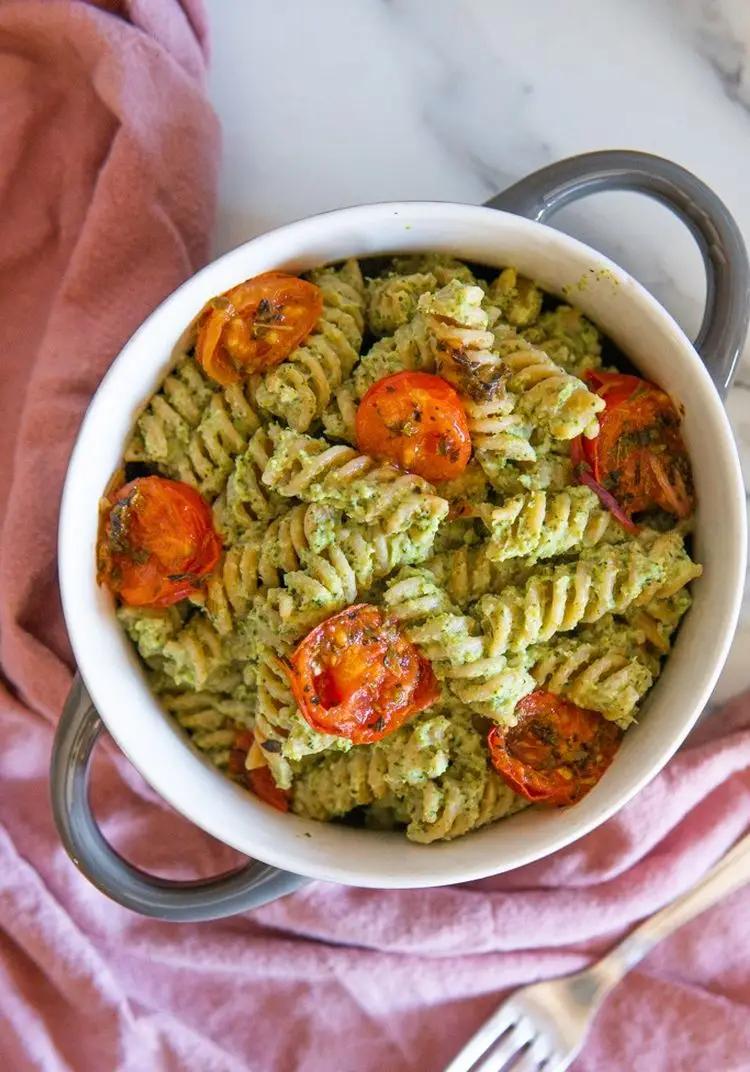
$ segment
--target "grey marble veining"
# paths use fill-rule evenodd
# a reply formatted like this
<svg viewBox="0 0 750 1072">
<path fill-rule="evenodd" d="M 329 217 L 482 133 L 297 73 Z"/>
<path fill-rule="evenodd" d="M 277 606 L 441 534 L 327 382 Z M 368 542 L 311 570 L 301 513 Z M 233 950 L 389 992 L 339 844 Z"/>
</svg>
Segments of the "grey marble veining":
<svg viewBox="0 0 750 1072">
<path fill-rule="evenodd" d="M 270 9 L 265 0 L 206 0 L 214 38 L 210 92 L 225 129 L 216 252 L 277 225 L 319 211 L 367 201 L 419 198 L 479 203 L 529 171 L 572 153 L 612 147 L 638 148 L 670 157 L 696 173 L 718 192 L 750 238 L 750 0 L 538 0 L 526 6 L 507 0 L 291 0 Z M 592 199 L 560 214 L 554 224 L 606 253 L 643 283 L 692 335 L 700 324 L 705 288 L 700 259 L 689 234 L 661 207 L 636 196 L 611 194 Z M 727 403 L 746 473 L 750 472 L 750 345 Z M 723 697 L 750 683 L 750 600 L 747 596 L 743 621 L 718 693 Z"/>
</svg>

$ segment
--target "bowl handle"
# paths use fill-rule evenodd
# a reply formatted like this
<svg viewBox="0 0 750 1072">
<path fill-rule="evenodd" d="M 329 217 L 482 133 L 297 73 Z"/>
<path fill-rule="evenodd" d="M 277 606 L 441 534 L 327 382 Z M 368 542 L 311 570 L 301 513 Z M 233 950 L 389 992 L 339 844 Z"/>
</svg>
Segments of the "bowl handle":
<svg viewBox="0 0 750 1072">
<path fill-rule="evenodd" d="M 738 226 L 726 207 L 713 191 L 689 171 L 668 160 L 646 153 L 627 150 L 608 150 L 580 155 L 559 161 L 529 175 L 487 202 L 486 206 L 515 213 L 543 223 L 558 209 L 588 194 L 604 191 L 629 190 L 645 194 L 670 208 L 690 230 L 697 242 L 704 260 L 707 280 L 706 306 L 701 326 L 694 344 L 709 372 L 720 395 L 724 397 L 731 383 L 746 337 L 750 312 L 750 273 L 746 249 Z"/>
<path fill-rule="evenodd" d="M 65 704 L 54 743 L 51 762 L 51 795 L 54 818 L 65 848 L 80 871 L 102 892 L 125 907 L 144 915 L 175 922 L 198 922 L 230 916 L 256 907 L 292 892 L 309 880 L 256 861 L 251 861 L 237 870 L 206 879 L 183 881 L 170 880 L 147 874 L 124 860 L 105 840 L 92 813 L 88 793 L 90 761 L 94 746 L 103 728 L 103 724 L 80 678 L 77 674 Z"/>
</svg>

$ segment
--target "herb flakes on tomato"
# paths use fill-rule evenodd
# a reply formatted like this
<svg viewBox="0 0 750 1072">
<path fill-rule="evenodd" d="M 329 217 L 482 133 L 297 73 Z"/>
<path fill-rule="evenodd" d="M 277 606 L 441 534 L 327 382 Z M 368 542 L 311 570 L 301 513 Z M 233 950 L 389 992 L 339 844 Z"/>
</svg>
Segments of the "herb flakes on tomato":
<svg viewBox="0 0 750 1072">
<path fill-rule="evenodd" d="M 493 766 L 502 779 L 517 793 L 532 802 L 558 806 L 576 804 L 598 782 L 613 759 L 622 738 L 622 731 L 597 712 L 582 708 L 553 693 L 538 689 L 522 699 L 517 706 L 518 723 L 512 728 L 504 730 L 496 726 L 489 732 L 488 745 Z"/>
<path fill-rule="evenodd" d="M 440 691 L 430 663 L 402 633 L 398 623 L 371 604 L 360 604 L 348 608 L 317 626 L 298 645 L 289 660 L 289 677 L 295 699 L 305 720 L 317 731 L 347 738 L 355 744 L 370 744 L 393 732 L 410 718 L 436 701 Z"/>
<path fill-rule="evenodd" d="M 130 606 L 167 607 L 201 590 L 204 578 L 217 566 L 221 552 L 221 541 L 214 528 L 210 506 L 195 489 L 184 483 L 155 476 L 147 476 L 130 481 L 104 500 L 97 550 L 97 579 Z"/>
<path fill-rule="evenodd" d="M 580 437 L 571 445 L 571 455 L 579 481 L 591 487 L 606 506 L 626 528 L 637 531 L 632 521 L 634 515 L 656 507 L 679 518 L 687 518 L 694 508 L 694 496 L 690 463 L 680 430 L 680 417 L 668 394 L 648 381 L 632 375 L 591 371 L 585 376 L 592 388 L 605 399 L 605 410 L 599 416 L 600 433 L 593 441 Z"/>
<path fill-rule="evenodd" d="M 358 448 L 364 453 L 387 460 L 434 483 L 455 478 L 463 472 L 470 458 L 471 442 L 466 416 L 461 400 L 453 387 L 440 377 L 429 373 L 405 371 L 383 378 L 370 387 L 360 402 L 356 416 L 356 436 Z"/>
<path fill-rule="evenodd" d="M 270 271 L 245 281 L 209 301 L 199 315 L 196 358 L 208 376 L 224 386 L 236 382 L 246 375 L 270 369 L 285 359 L 308 335 L 319 319 L 323 306 L 321 289 L 314 284 L 284 272 Z"/>
</svg>

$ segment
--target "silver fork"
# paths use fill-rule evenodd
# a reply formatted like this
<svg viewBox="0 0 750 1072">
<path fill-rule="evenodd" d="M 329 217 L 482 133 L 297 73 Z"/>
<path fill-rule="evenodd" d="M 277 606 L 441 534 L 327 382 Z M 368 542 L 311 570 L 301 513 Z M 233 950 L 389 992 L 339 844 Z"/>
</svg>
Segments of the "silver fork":
<svg viewBox="0 0 750 1072">
<path fill-rule="evenodd" d="M 606 995 L 656 944 L 709 907 L 750 881 L 750 835 L 746 835 L 692 888 L 644 922 L 599 962 L 585 970 L 556 980 L 531 985 L 517 991 L 498 1008 L 447 1067 L 444 1072 L 500 1072 L 507 1067 L 507 1072 L 564 1072 L 581 1050 L 592 1021 Z"/>
</svg>

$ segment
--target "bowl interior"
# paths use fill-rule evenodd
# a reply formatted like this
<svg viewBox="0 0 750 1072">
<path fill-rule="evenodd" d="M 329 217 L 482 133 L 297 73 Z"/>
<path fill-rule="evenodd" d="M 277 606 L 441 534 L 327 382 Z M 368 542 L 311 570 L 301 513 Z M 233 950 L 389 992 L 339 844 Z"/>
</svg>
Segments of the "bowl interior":
<svg viewBox="0 0 750 1072">
<path fill-rule="evenodd" d="M 725 659 L 737 620 L 745 569 L 745 500 L 738 460 L 727 418 L 701 361 L 678 326 L 644 289 L 604 256 L 553 229 L 492 209 L 437 203 L 399 203 L 346 209 L 292 224 L 243 245 L 202 270 L 171 295 L 135 333 L 103 381 L 88 410 L 73 453 L 63 499 L 60 524 L 60 576 L 65 617 L 79 668 L 96 706 L 118 744 L 151 785 L 188 818 L 243 853 L 312 877 L 376 887 L 409 887 L 464 881 L 521 866 L 571 842 L 611 815 L 660 769 L 692 726 L 708 698 Z M 640 724 L 628 731 L 617 758 L 598 786 L 576 807 L 560 811 L 533 809 L 451 843 L 417 846 L 398 834 L 367 832 L 278 814 L 231 783 L 185 743 L 184 737 L 151 696 L 132 649 L 116 621 L 110 597 L 94 583 L 97 500 L 117 465 L 134 419 L 171 364 L 176 341 L 207 299 L 250 275 L 278 266 L 296 271 L 345 257 L 428 250 L 442 251 L 491 266 L 513 265 L 552 292 L 565 297 L 591 317 L 644 374 L 666 388 L 684 411 L 684 433 L 693 464 L 699 504 L 694 548 L 706 571 L 694 588 L 695 599 L 662 675 L 645 704 Z"/>
</svg>

